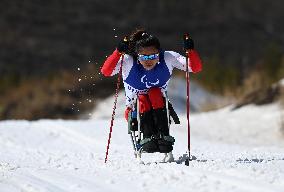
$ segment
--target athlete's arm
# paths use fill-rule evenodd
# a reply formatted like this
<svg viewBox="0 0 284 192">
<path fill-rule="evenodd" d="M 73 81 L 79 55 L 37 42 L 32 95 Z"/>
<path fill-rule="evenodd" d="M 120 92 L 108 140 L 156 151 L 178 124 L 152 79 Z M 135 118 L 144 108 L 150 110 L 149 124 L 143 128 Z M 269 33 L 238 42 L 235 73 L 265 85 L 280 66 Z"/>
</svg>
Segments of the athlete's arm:
<svg viewBox="0 0 284 192">
<path fill-rule="evenodd" d="M 177 68 L 184 71 L 186 70 L 186 57 L 183 56 L 176 52 L 172 51 L 165 51 L 165 61 L 169 67 L 170 64 L 173 68 Z M 189 54 L 188 52 L 189 63 L 188 61 L 189 68 L 189 72 L 197 73 L 201 71 L 202 69 L 202 63 L 197 51 L 193 50 L 190 50 Z"/>
<path fill-rule="evenodd" d="M 125 54 L 123 58 L 122 55 L 117 49 L 106 59 L 101 69 L 101 71 L 104 76 L 112 76 L 119 73 L 122 57 L 123 59 L 123 64 L 122 62 L 123 68 L 122 67 L 124 75 L 124 76 L 128 76 L 130 70 L 133 64 L 133 58 L 129 55 Z"/>
</svg>

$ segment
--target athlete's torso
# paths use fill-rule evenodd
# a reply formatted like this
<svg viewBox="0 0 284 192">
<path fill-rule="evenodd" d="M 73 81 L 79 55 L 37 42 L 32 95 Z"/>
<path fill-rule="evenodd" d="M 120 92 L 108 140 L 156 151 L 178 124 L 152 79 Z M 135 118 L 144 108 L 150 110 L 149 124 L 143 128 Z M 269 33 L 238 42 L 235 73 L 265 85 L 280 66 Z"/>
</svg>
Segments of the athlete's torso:
<svg viewBox="0 0 284 192">
<path fill-rule="evenodd" d="M 136 60 L 133 61 L 133 65 L 129 73 L 127 78 L 124 81 L 129 85 L 134 88 L 139 90 L 143 90 L 148 89 L 152 87 L 161 87 L 165 85 L 170 78 L 171 74 L 165 62 L 163 52 L 161 52 L 159 57 L 159 61 L 152 70 L 147 70 Z"/>
<path fill-rule="evenodd" d="M 144 94 L 152 87 L 159 87 L 163 90 L 161 91 L 166 91 L 167 86 L 168 82 L 171 77 L 171 70 L 169 70 L 164 58 L 164 52 L 162 51 L 159 56 L 159 61 L 155 66 L 154 68 L 150 70 L 146 70 L 138 61 L 134 59 L 132 67 L 128 75 L 124 80 L 124 84 L 126 93 L 127 103 L 132 101 L 134 97 L 138 94 Z"/>
</svg>

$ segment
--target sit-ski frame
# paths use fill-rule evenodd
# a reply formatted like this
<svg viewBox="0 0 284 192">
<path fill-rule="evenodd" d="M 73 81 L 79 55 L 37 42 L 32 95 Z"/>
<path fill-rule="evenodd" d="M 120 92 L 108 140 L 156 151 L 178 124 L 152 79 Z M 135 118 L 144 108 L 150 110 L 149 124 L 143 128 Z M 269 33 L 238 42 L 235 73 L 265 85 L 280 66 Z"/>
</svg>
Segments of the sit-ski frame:
<svg viewBox="0 0 284 192">
<path fill-rule="evenodd" d="M 137 112 L 138 130 L 139 131 L 131 131 L 130 134 L 131 139 L 133 146 L 135 158 L 136 158 L 140 161 L 139 162 L 143 163 L 143 160 L 142 162 L 141 157 L 143 152 L 142 148 L 143 149 L 138 142 L 139 141 L 141 140 L 141 126 L 139 111 L 139 99 L 137 99 L 137 106 L 136 108 Z M 169 111 L 168 98 L 165 92 L 164 94 L 167 112 L 168 123 L 169 133 L 170 131 L 170 118 Z M 166 162 L 166 158 L 168 157 L 170 163 L 171 162 L 174 160 L 172 152 L 168 152 L 170 153 L 164 153 L 165 155 L 162 161 L 162 162 Z M 138 134 L 134 133 L 137 132 L 138 132 Z M 138 136 L 138 140 L 137 138 Z"/>
</svg>

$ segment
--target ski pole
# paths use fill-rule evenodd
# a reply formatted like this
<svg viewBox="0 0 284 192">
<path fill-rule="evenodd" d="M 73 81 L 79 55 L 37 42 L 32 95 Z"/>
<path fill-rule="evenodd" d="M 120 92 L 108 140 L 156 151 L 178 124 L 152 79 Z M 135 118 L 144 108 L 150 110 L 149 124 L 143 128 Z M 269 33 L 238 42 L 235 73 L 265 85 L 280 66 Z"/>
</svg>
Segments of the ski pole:
<svg viewBox="0 0 284 192">
<path fill-rule="evenodd" d="M 185 51 L 186 55 L 186 83 L 187 99 L 186 103 L 187 115 L 187 120 L 188 136 L 188 156 L 189 154 L 187 161 L 186 159 L 185 163 L 188 167 L 189 164 L 189 161 L 191 156 L 190 151 L 191 153 L 190 148 L 190 123 L 189 119 L 190 111 L 190 88 L 189 71 L 188 53 L 189 53 L 186 49 Z M 184 34 L 184 41 L 187 41 L 189 38 L 189 34 L 185 33 L 187 34 Z"/>
<path fill-rule="evenodd" d="M 107 146 L 106 154 L 105 159 L 105 164 L 107 161 L 109 149 L 111 138 L 112 131 L 113 125 L 115 114 L 116 107 L 117 103 L 118 93 L 120 85 L 120 81 L 122 74 L 122 66 L 124 58 L 124 54 L 122 54 L 122 56 L 120 64 L 120 70 L 118 75 L 116 87 L 115 98 L 113 110 L 111 122 L 110 128 L 108 141 Z"/>
</svg>

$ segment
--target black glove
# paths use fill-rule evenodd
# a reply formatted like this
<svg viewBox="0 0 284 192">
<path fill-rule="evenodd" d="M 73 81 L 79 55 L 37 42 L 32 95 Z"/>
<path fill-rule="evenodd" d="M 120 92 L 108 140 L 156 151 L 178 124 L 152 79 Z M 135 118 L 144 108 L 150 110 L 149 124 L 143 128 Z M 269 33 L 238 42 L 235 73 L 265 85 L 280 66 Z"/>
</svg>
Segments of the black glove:
<svg viewBox="0 0 284 192">
<path fill-rule="evenodd" d="M 117 50 L 121 53 L 126 53 L 128 50 L 129 46 L 129 42 L 127 38 L 125 37 L 124 39 L 120 41 L 117 47 Z"/>
<path fill-rule="evenodd" d="M 184 48 L 185 50 L 194 49 L 194 43 L 192 39 L 190 38 L 189 34 L 184 34 Z"/>
</svg>

